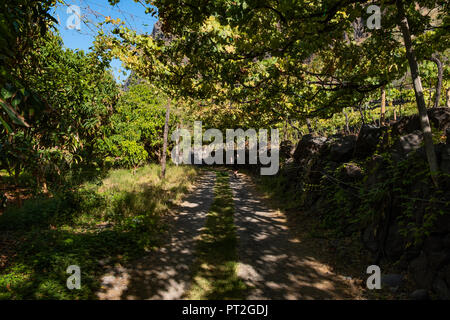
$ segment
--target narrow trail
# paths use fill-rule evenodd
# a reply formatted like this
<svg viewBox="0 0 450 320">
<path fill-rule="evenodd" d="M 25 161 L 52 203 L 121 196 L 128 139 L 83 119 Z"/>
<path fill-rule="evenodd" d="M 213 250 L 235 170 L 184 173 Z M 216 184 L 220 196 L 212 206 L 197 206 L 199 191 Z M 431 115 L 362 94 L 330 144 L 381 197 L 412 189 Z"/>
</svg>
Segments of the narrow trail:
<svg viewBox="0 0 450 320">
<path fill-rule="evenodd" d="M 288 228 L 286 217 L 280 212 L 268 209 L 260 199 L 253 189 L 253 185 L 248 177 L 243 175 L 231 177 L 230 181 L 235 207 L 235 213 L 234 217 L 238 238 L 238 254 L 239 258 L 238 275 L 251 289 L 247 299 L 353 299 L 358 298 L 358 290 L 347 280 L 342 276 L 334 274 L 328 266 L 317 259 L 314 249 L 303 243 L 292 235 Z"/>
<path fill-rule="evenodd" d="M 196 239 L 200 234 L 200 230 L 204 225 L 206 216 L 214 197 L 213 189 L 215 182 L 215 173 L 207 172 L 198 179 L 196 189 L 177 209 L 178 213 L 168 241 L 162 248 L 137 262 L 130 268 L 116 267 L 102 277 L 102 291 L 98 293 L 99 299 L 156 299 L 161 300 L 182 299 L 190 284 L 191 278 L 191 273 L 190 269 L 195 260 Z"/>
<path fill-rule="evenodd" d="M 232 191 L 235 211 L 234 218 L 238 240 L 238 262 L 237 275 L 245 282 L 249 289 L 246 299 L 359 299 L 359 291 L 350 281 L 339 275 L 334 274 L 328 266 L 320 261 L 313 247 L 294 237 L 288 227 L 286 217 L 280 212 L 269 209 L 255 191 L 250 178 L 241 174 L 237 176 L 230 175 L 230 186 Z M 217 178 L 214 172 L 207 172 L 200 177 L 195 190 L 179 207 L 176 219 L 170 231 L 170 237 L 164 246 L 128 267 L 113 267 L 102 278 L 102 289 L 97 295 L 99 299 L 185 299 L 192 282 L 192 267 L 195 262 L 197 241 L 205 224 L 208 211 L 214 199 L 214 186 Z"/>
</svg>

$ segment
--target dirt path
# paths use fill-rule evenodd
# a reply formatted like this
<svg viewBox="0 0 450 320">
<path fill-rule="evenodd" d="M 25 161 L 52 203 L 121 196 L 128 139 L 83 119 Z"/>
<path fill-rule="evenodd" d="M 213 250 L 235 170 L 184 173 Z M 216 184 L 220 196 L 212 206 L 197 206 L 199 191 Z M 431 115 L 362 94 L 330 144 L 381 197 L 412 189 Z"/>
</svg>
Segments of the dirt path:
<svg viewBox="0 0 450 320">
<path fill-rule="evenodd" d="M 250 288 L 247 299 L 352 299 L 359 298 L 359 291 L 353 283 L 342 276 L 334 274 L 328 266 L 320 261 L 313 246 L 294 237 L 288 229 L 286 217 L 281 213 L 268 208 L 254 190 L 250 178 L 244 175 L 235 176 L 231 175 L 230 181 L 235 209 L 234 219 L 237 230 L 239 263 L 238 268 L 238 275 Z M 208 172 L 201 177 L 195 190 L 179 207 L 177 217 L 166 245 L 159 250 L 140 260 L 131 267 L 115 267 L 102 277 L 102 291 L 97 294 L 100 299 L 184 299 L 191 282 L 191 267 L 195 261 L 196 241 L 205 222 L 207 214 L 214 197 L 213 189 L 216 177 L 214 173 Z"/>
<path fill-rule="evenodd" d="M 205 222 L 206 215 L 214 197 L 213 190 L 215 182 L 215 173 L 208 172 L 199 178 L 195 191 L 179 206 L 176 220 L 170 233 L 171 237 L 161 249 L 140 260 L 132 267 L 127 268 L 121 267 L 116 267 L 102 277 L 102 291 L 98 293 L 99 299 L 181 299 L 189 286 L 191 278 L 190 266 L 194 263 L 195 255 L 196 240 Z"/>
<path fill-rule="evenodd" d="M 235 207 L 235 213 L 234 217 L 239 239 L 238 252 L 239 259 L 238 276 L 244 280 L 251 289 L 248 299 L 358 299 L 358 290 L 352 283 L 341 276 L 332 273 L 327 265 L 320 262 L 314 249 L 292 236 L 287 226 L 287 220 L 283 214 L 269 209 L 262 202 L 254 191 L 250 179 L 242 174 L 237 177 L 231 177 L 230 181 Z"/>
</svg>

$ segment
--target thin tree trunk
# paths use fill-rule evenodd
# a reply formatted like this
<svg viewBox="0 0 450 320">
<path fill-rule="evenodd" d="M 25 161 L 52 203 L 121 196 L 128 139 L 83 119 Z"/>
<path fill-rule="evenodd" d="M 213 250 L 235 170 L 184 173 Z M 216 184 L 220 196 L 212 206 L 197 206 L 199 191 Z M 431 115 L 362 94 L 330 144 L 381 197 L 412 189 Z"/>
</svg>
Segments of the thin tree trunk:
<svg viewBox="0 0 450 320">
<path fill-rule="evenodd" d="M 21 171 L 19 165 L 17 165 L 14 170 L 14 180 L 16 187 L 19 185 L 19 181 L 20 171 Z"/>
<path fill-rule="evenodd" d="M 363 107 L 360 105 L 358 106 L 361 118 L 362 125 L 364 126 L 365 124 L 365 120 Z"/>
<path fill-rule="evenodd" d="M 180 159 L 179 148 L 179 142 L 180 138 L 181 137 L 177 136 L 175 148 L 177 149 L 175 149 L 176 159 L 176 166 L 180 165 L 179 164 Z M 180 128 L 180 123 L 178 123 L 177 126 L 177 130 L 181 129 Z"/>
<path fill-rule="evenodd" d="M 439 102 L 441 94 L 441 90 L 443 77 L 443 67 L 441 62 L 439 59 L 437 54 L 433 54 L 430 60 L 434 62 L 437 66 L 438 72 L 438 80 L 436 84 L 435 93 L 435 97 L 434 106 L 432 107 L 436 108 L 439 107 Z"/>
<path fill-rule="evenodd" d="M 322 130 L 319 130 L 318 121 L 318 120 L 316 117 L 314 120 L 315 129 L 318 134 L 322 134 Z"/>
<path fill-rule="evenodd" d="M 349 134 L 350 133 L 349 126 L 349 122 L 347 113 L 344 111 L 343 111 L 345 118 L 345 126 L 346 134 Z"/>
<path fill-rule="evenodd" d="M 427 108 L 430 108 L 432 97 L 432 90 L 433 92 L 431 85 L 431 81 L 430 83 L 429 94 L 429 98 L 427 106 Z"/>
<path fill-rule="evenodd" d="M 296 130 L 297 133 L 296 138 L 299 139 L 300 139 L 302 135 L 302 131 L 292 123 L 291 119 L 287 118 L 288 122 L 292 128 Z"/>
<path fill-rule="evenodd" d="M 306 118 L 306 122 L 308 130 L 310 134 L 313 134 L 313 131 L 310 120 L 309 118 Z"/>
<path fill-rule="evenodd" d="M 163 147 L 161 161 L 161 179 L 165 179 L 166 167 L 166 152 L 168 141 L 169 122 L 170 110 L 170 100 L 169 98 L 166 108 L 165 123 L 164 128 L 163 143 Z"/>
<path fill-rule="evenodd" d="M 398 24 L 402 32 L 405 44 L 406 52 L 407 57 L 411 71 L 411 75 L 416 98 L 421 126 L 423 132 L 425 149 L 433 181 L 436 186 L 438 186 L 436 177 L 432 175 L 438 171 L 436 155 L 433 143 L 433 139 L 431 129 L 424 98 L 422 85 L 417 61 L 414 50 L 413 51 L 411 36 L 408 21 L 404 9 L 402 0 L 396 0 L 396 4 L 398 12 Z"/>
<path fill-rule="evenodd" d="M 22 206 L 20 189 L 19 186 L 19 179 L 20 171 L 19 166 L 18 164 L 15 168 L 14 176 L 15 190 L 15 194 L 16 200 L 18 204 L 19 208 L 20 207 Z"/>
<path fill-rule="evenodd" d="M 286 141 L 287 139 L 287 119 L 286 117 L 283 127 L 283 141 Z"/>
<path fill-rule="evenodd" d="M 385 121 L 386 103 L 386 94 L 384 85 L 381 89 L 381 103 L 380 120 L 380 127 L 385 125 Z"/>
<path fill-rule="evenodd" d="M 446 107 L 449 108 L 450 108 L 450 88 L 447 88 L 446 93 Z"/>
</svg>

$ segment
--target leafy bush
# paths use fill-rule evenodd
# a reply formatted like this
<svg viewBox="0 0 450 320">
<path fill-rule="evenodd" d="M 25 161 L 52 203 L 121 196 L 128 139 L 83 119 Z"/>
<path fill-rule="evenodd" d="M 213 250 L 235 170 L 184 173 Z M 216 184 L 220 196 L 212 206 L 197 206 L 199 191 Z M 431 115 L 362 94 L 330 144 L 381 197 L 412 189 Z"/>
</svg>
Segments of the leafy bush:
<svg viewBox="0 0 450 320">
<path fill-rule="evenodd" d="M 148 160 L 158 161 L 162 152 L 163 136 L 163 132 L 165 120 L 165 105 L 166 101 L 163 95 L 159 94 L 154 87 L 146 83 L 140 83 L 131 86 L 120 98 L 114 113 L 111 118 L 111 123 L 109 127 L 105 129 L 105 137 L 97 142 L 96 148 L 105 155 L 106 163 L 116 166 L 134 168 L 144 163 Z M 172 128 L 176 117 L 172 115 L 170 120 Z"/>
</svg>

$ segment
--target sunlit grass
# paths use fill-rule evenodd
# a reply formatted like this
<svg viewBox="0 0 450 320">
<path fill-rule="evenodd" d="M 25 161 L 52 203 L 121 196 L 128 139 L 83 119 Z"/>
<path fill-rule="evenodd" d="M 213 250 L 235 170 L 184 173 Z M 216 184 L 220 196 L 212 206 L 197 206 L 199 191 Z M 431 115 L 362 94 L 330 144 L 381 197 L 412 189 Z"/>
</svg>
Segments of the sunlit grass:
<svg viewBox="0 0 450 320">
<path fill-rule="evenodd" d="M 102 182 L 97 184 L 89 183 L 85 184 L 82 189 L 89 191 L 95 191 L 109 202 L 114 202 L 114 206 L 110 206 L 101 212 L 101 221 L 108 221 L 114 223 L 115 217 L 123 218 L 141 215 L 156 215 L 160 216 L 168 213 L 171 205 L 178 202 L 191 186 L 197 173 L 195 167 L 189 166 L 168 166 L 165 179 L 162 180 L 160 176 L 160 166 L 156 165 L 148 165 L 137 169 L 135 172 L 133 170 L 121 169 L 112 170 Z M 91 214 L 89 217 L 83 216 L 79 217 L 86 221 L 94 219 Z"/>
<path fill-rule="evenodd" d="M 104 179 L 88 182 L 77 188 L 47 197 L 42 196 L 26 200 L 21 208 L 10 207 L 0 218 L 0 235 L 5 235 L 0 240 L 15 243 L 14 247 L 2 254 L 8 254 L 6 266 L 0 268 L 0 299 L 93 299 L 99 287 L 99 278 L 105 267 L 99 264 L 100 260 L 108 260 L 110 264 L 127 263 L 160 245 L 165 234 L 166 227 L 161 217 L 170 213 L 171 208 L 189 189 L 193 183 L 196 175 L 196 168 L 186 166 L 168 166 L 165 180 L 160 179 L 160 169 L 158 165 L 149 165 L 133 171 L 121 169 L 110 171 Z M 66 285 L 66 268 L 70 265 L 79 265 L 82 272 L 82 290 L 67 290 Z"/>
<path fill-rule="evenodd" d="M 245 299 L 246 286 L 242 280 L 237 277 L 237 241 L 233 215 L 234 211 L 231 188 L 229 186 L 229 177 L 227 172 L 217 171 L 217 178 L 215 188 L 215 197 L 210 209 L 201 237 L 198 244 L 197 253 L 198 259 L 194 267 L 194 274 L 193 283 L 187 298 L 191 299 Z"/>
</svg>

